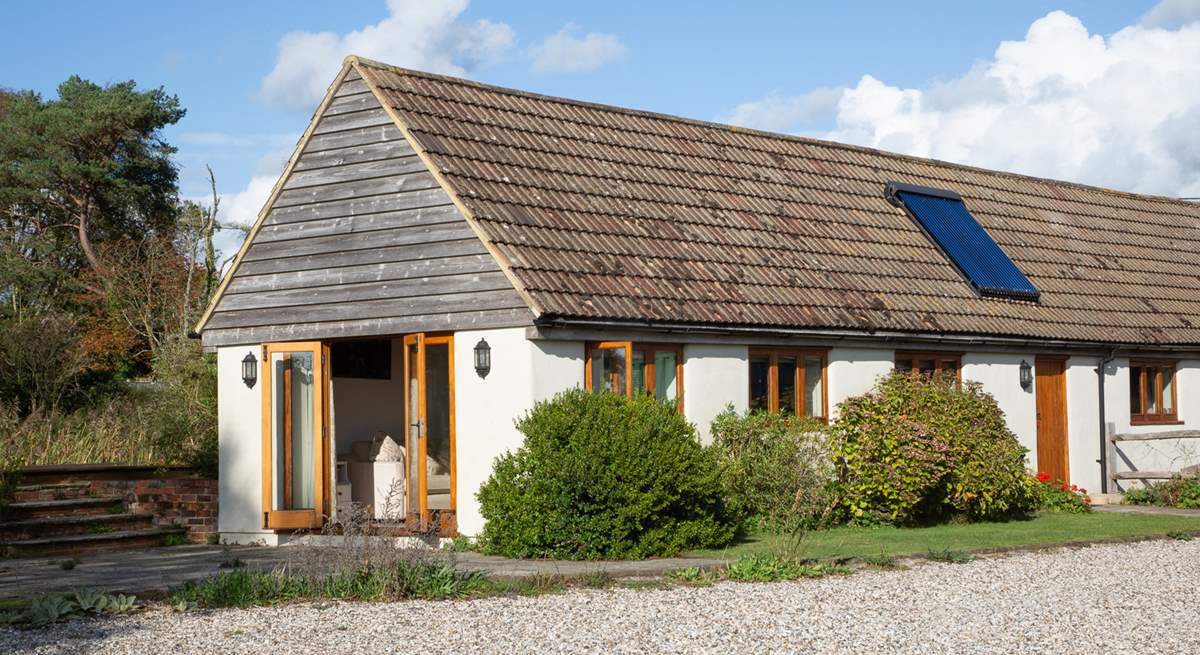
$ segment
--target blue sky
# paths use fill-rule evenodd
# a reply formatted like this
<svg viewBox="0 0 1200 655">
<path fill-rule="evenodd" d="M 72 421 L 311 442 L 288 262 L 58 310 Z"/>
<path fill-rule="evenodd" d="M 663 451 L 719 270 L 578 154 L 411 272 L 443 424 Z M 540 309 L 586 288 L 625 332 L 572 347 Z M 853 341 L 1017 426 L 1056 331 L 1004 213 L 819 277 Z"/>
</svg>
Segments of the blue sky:
<svg viewBox="0 0 1200 655">
<path fill-rule="evenodd" d="M 206 2 L 38 2 L 5 7 L 5 39 L 0 44 L 0 85 L 52 95 L 57 84 L 73 73 L 100 83 L 132 79 L 144 87 L 161 86 L 180 97 L 189 114 L 167 134 L 178 147 L 182 192 L 191 197 L 205 194 L 203 164 L 212 164 L 238 220 L 250 220 L 264 191 L 249 188 L 276 175 L 316 104 L 310 94 L 286 92 L 298 80 L 319 78 L 321 88 L 349 45 L 378 51 L 359 54 L 544 93 L 845 140 L 925 155 L 1160 193 L 1181 193 L 1200 183 L 1186 156 L 1149 153 L 1175 167 L 1148 182 L 1132 172 L 1122 177 L 1093 162 L 1073 161 L 1086 136 L 1055 134 L 1053 112 L 1078 117 L 1096 133 L 1112 128 L 1113 136 L 1090 146 L 1103 155 L 1107 144 L 1133 143 L 1188 117 L 1200 99 L 1189 93 L 1142 125 L 1128 125 L 1128 116 L 1103 116 L 1103 97 L 1132 84 L 1105 72 L 1106 86 L 1098 87 L 1090 60 L 1121 60 L 1160 72 L 1164 62 L 1189 56 L 1200 32 L 1200 2 L 1192 0 L 1134 1 L 718 3 L 714 2 L 502 2 L 491 0 L 366 1 L 353 3 L 213 0 Z M 1027 133 L 1024 120 L 1045 136 L 1019 150 L 1012 133 Z M 1058 93 L 1048 105 L 1043 92 L 1014 91 L 1013 79 L 1038 90 L 1052 80 Z M 1161 33 L 1174 36 L 1161 57 L 1142 60 Z M 1192 80 L 1190 70 L 1165 72 L 1159 86 Z M 297 31 L 314 39 L 281 51 L 281 38 Z M 965 126 L 986 126 L 994 138 L 960 136 Z M 414 33 L 435 35 L 416 45 L 401 43 Z M 292 64 L 314 54 L 332 63 Z M 1052 70 L 1058 61 L 1076 62 L 1070 70 Z M 1041 142 L 1068 139 L 1047 151 Z M 1019 44 L 1002 53 L 1003 42 Z"/>
</svg>

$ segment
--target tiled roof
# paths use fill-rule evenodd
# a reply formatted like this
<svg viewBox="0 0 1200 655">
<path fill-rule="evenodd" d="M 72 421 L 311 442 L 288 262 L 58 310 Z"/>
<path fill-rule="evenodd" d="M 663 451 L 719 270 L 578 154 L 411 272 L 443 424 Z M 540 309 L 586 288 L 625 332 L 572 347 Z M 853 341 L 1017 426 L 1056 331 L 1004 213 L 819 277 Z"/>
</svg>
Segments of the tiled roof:
<svg viewBox="0 0 1200 655">
<path fill-rule="evenodd" d="M 979 169 L 818 140 L 774 134 L 527 93 L 359 61 L 359 70 L 418 142 L 543 316 L 784 328 L 819 328 L 953 333 L 1134 344 L 1200 344 L 1200 205 Z M 1038 303 L 979 297 L 911 218 L 883 198 L 888 180 L 953 190 L 1042 294 Z"/>
</svg>

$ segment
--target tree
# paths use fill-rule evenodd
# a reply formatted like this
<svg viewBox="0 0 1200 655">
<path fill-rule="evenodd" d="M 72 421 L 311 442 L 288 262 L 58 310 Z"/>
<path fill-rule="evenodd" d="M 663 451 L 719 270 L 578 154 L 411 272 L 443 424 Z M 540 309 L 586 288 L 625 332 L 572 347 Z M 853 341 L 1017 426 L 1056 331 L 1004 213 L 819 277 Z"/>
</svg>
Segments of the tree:
<svg viewBox="0 0 1200 655">
<path fill-rule="evenodd" d="M 103 282 L 109 273 L 97 250 L 96 243 L 172 231 L 177 209 L 177 172 L 170 157 L 176 150 L 161 138 L 160 130 L 179 121 L 185 113 L 176 97 L 158 89 L 138 91 L 132 81 L 100 86 L 73 76 L 58 87 L 58 99 L 45 100 L 30 91 L 7 95 L 0 117 L 0 224 L 21 255 L 32 261 L 51 261 L 65 272 L 77 274 L 87 267 Z"/>
</svg>

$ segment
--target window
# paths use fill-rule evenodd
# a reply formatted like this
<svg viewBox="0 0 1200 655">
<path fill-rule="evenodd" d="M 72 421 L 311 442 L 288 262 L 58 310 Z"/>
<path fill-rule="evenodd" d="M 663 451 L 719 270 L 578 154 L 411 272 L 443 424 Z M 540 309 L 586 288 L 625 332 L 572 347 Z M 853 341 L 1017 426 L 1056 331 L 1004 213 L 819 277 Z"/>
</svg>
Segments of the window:
<svg viewBox="0 0 1200 655">
<path fill-rule="evenodd" d="M 923 352 L 897 352 L 895 358 L 896 369 L 903 372 L 917 370 L 929 378 L 942 375 L 953 376 L 956 380 L 960 379 L 960 365 L 961 355 L 953 353 Z"/>
<path fill-rule="evenodd" d="M 825 379 L 826 351 L 765 348 L 753 348 L 750 352 L 750 409 L 814 417 L 824 420 L 826 416 Z"/>
<path fill-rule="evenodd" d="M 889 201 L 907 211 L 980 295 L 1034 301 L 1039 300 L 1040 292 L 969 212 L 959 194 L 946 190 L 889 182 L 885 189 L 885 195 Z"/>
<path fill-rule="evenodd" d="M 602 390 L 631 397 L 635 393 L 647 393 L 661 400 L 676 400 L 679 411 L 683 411 L 683 364 L 682 347 L 678 345 L 614 341 L 610 342 L 591 342 L 587 344 L 585 382 L 587 390 L 596 391 Z"/>
<path fill-rule="evenodd" d="M 1170 361 L 1130 360 L 1130 402 L 1131 422 L 1139 424 L 1172 423 L 1178 422 L 1175 376 L 1176 362 Z"/>
</svg>

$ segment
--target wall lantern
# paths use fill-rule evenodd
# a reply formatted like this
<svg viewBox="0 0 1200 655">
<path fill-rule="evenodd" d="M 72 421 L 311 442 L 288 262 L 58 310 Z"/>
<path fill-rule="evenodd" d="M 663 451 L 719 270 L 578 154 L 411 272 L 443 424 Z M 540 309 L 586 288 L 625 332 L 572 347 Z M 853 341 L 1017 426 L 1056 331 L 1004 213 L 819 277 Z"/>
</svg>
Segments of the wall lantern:
<svg viewBox="0 0 1200 655">
<path fill-rule="evenodd" d="M 1031 390 L 1033 382 L 1033 374 L 1031 365 L 1027 361 L 1023 360 L 1020 365 L 1020 386 L 1026 391 Z"/>
<path fill-rule="evenodd" d="M 481 378 L 485 378 L 491 370 L 490 346 L 482 337 L 474 348 L 474 364 L 475 370 Z"/>
<path fill-rule="evenodd" d="M 242 359 L 242 379 L 248 388 L 253 388 L 257 379 L 257 360 L 252 351 Z"/>
</svg>

